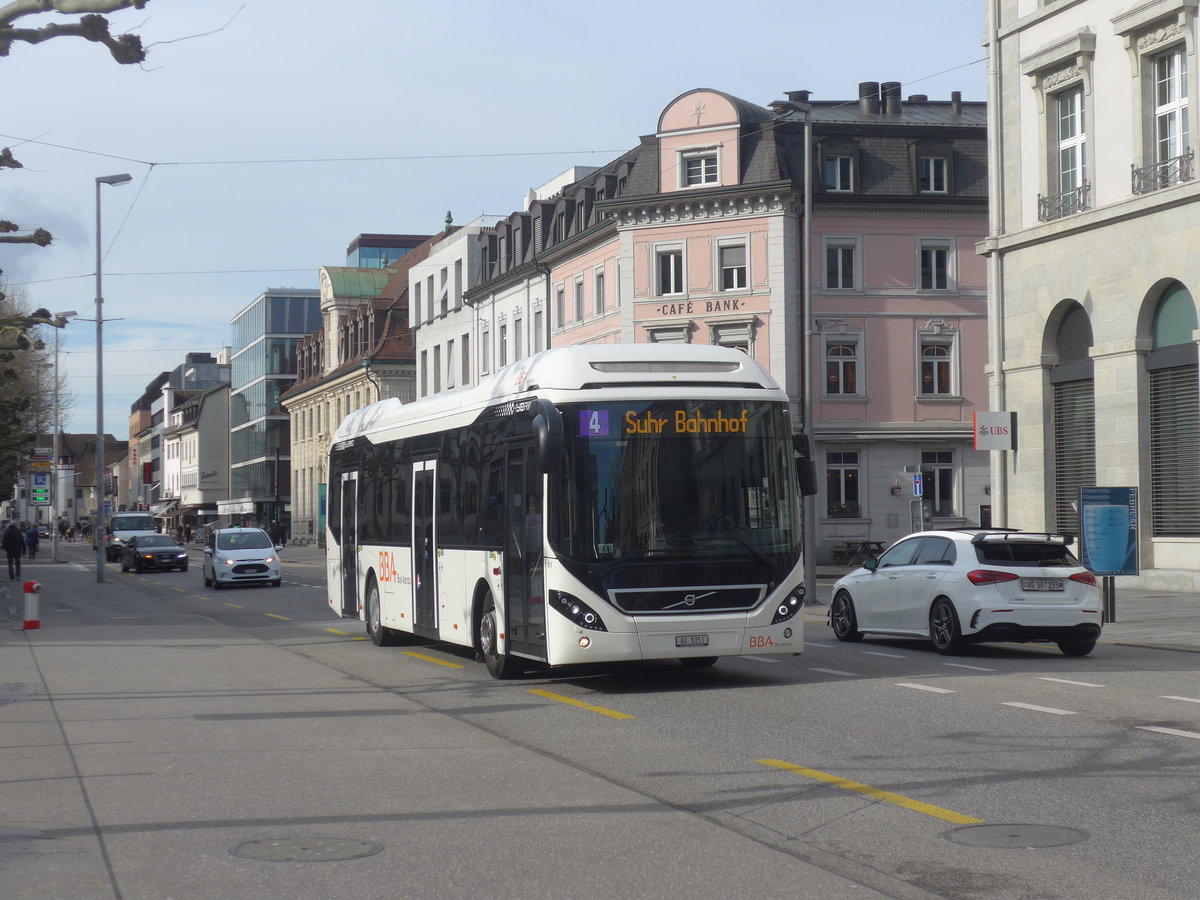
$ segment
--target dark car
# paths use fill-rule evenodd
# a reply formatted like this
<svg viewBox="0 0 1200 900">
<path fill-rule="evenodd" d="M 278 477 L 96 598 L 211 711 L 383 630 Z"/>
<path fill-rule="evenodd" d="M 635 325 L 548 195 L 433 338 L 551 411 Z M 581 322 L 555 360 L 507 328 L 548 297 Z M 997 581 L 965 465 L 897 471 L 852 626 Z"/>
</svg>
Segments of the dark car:
<svg viewBox="0 0 1200 900">
<path fill-rule="evenodd" d="M 139 535 L 129 539 L 121 548 L 119 558 L 122 572 L 126 572 L 131 568 L 138 572 L 148 570 L 168 570 L 177 568 L 185 572 L 188 567 L 188 553 L 185 547 L 179 546 L 170 536 L 159 534 Z"/>
</svg>

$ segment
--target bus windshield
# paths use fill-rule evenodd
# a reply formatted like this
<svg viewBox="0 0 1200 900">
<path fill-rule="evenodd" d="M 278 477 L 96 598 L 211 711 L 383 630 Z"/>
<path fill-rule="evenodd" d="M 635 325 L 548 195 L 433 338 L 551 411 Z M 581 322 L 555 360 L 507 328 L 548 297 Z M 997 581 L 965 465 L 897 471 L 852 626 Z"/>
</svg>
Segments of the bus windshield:
<svg viewBox="0 0 1200 900">
<path fill-rule="evenodd" d="M 799 503 L 794 472 L 790 425 L 786 405 L 776 402 L 662 400 L 563 405 L 564 453 L 552 477 L 547 503 L 549 542 L 562 561 L 578 573 L 643 559 L 655 562 L 697 560 L 744 563 L 774 583 L 786 575 L 797 562 L 801 545 Z"/>
</svg>

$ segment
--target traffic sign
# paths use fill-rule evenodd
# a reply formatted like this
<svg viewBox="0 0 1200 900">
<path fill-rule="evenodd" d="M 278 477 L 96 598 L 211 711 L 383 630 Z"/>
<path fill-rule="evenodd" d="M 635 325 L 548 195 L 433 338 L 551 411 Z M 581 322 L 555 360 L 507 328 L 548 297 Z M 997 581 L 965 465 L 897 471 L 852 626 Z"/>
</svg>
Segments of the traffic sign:
<svg viewBox="0 0 1200 900">
<path fill-rule="evenodd" d="M 33 473 L 31 476 L 31 499 L 34 505 L 50 505 L 49 488 L 49 475 L 44 473 Z"/>
<path fill-rule="evenodd" d="M 916 473 L 913 477 L 913 497 L 919 497 L 923 496 L 923 473 Z"/>
</svg>

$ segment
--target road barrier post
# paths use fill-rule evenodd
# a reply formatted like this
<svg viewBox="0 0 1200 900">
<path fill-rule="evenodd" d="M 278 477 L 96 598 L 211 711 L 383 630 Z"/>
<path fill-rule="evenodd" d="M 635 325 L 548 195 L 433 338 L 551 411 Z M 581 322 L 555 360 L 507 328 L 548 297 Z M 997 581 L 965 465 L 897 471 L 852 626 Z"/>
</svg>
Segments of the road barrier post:
<svg viewBox="0 0 1200 900">
<path fill-rule="evenodd" d="M 40 583 L 32 580 L 23 583 L 24 602 L 23 630 L 35 630 L 40 628 L 38 604 L 38 595 L 41 589 Z"/>
</svg>

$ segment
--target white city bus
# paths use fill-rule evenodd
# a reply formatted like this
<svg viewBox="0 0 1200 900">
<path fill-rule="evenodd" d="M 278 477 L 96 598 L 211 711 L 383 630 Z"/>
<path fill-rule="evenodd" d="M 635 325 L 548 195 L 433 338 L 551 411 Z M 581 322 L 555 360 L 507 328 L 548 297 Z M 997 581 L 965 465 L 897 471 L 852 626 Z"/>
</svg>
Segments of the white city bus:
<svg viewBox="0 0 1200 900">
<path fill-rule="evenodd" d="M 693 666 L 709 665 L 721 656 L 802 651 L 801 509 L 788 399 L 768 373 L 741 351 L 711 346 L 641 344 L 577 346 L 546 351 L 504 368 L 480 385 L 406 404 L 391 398 L 349 414 L 332 439 L 328 470 L 327 564 L 330 606 L 337 615 L 363 620 L 375 644 L 393 644 L 411 635 L 476 648 L 494 677 L 508 677 L 529 667 L 672 658 Z"/>
</svg>

